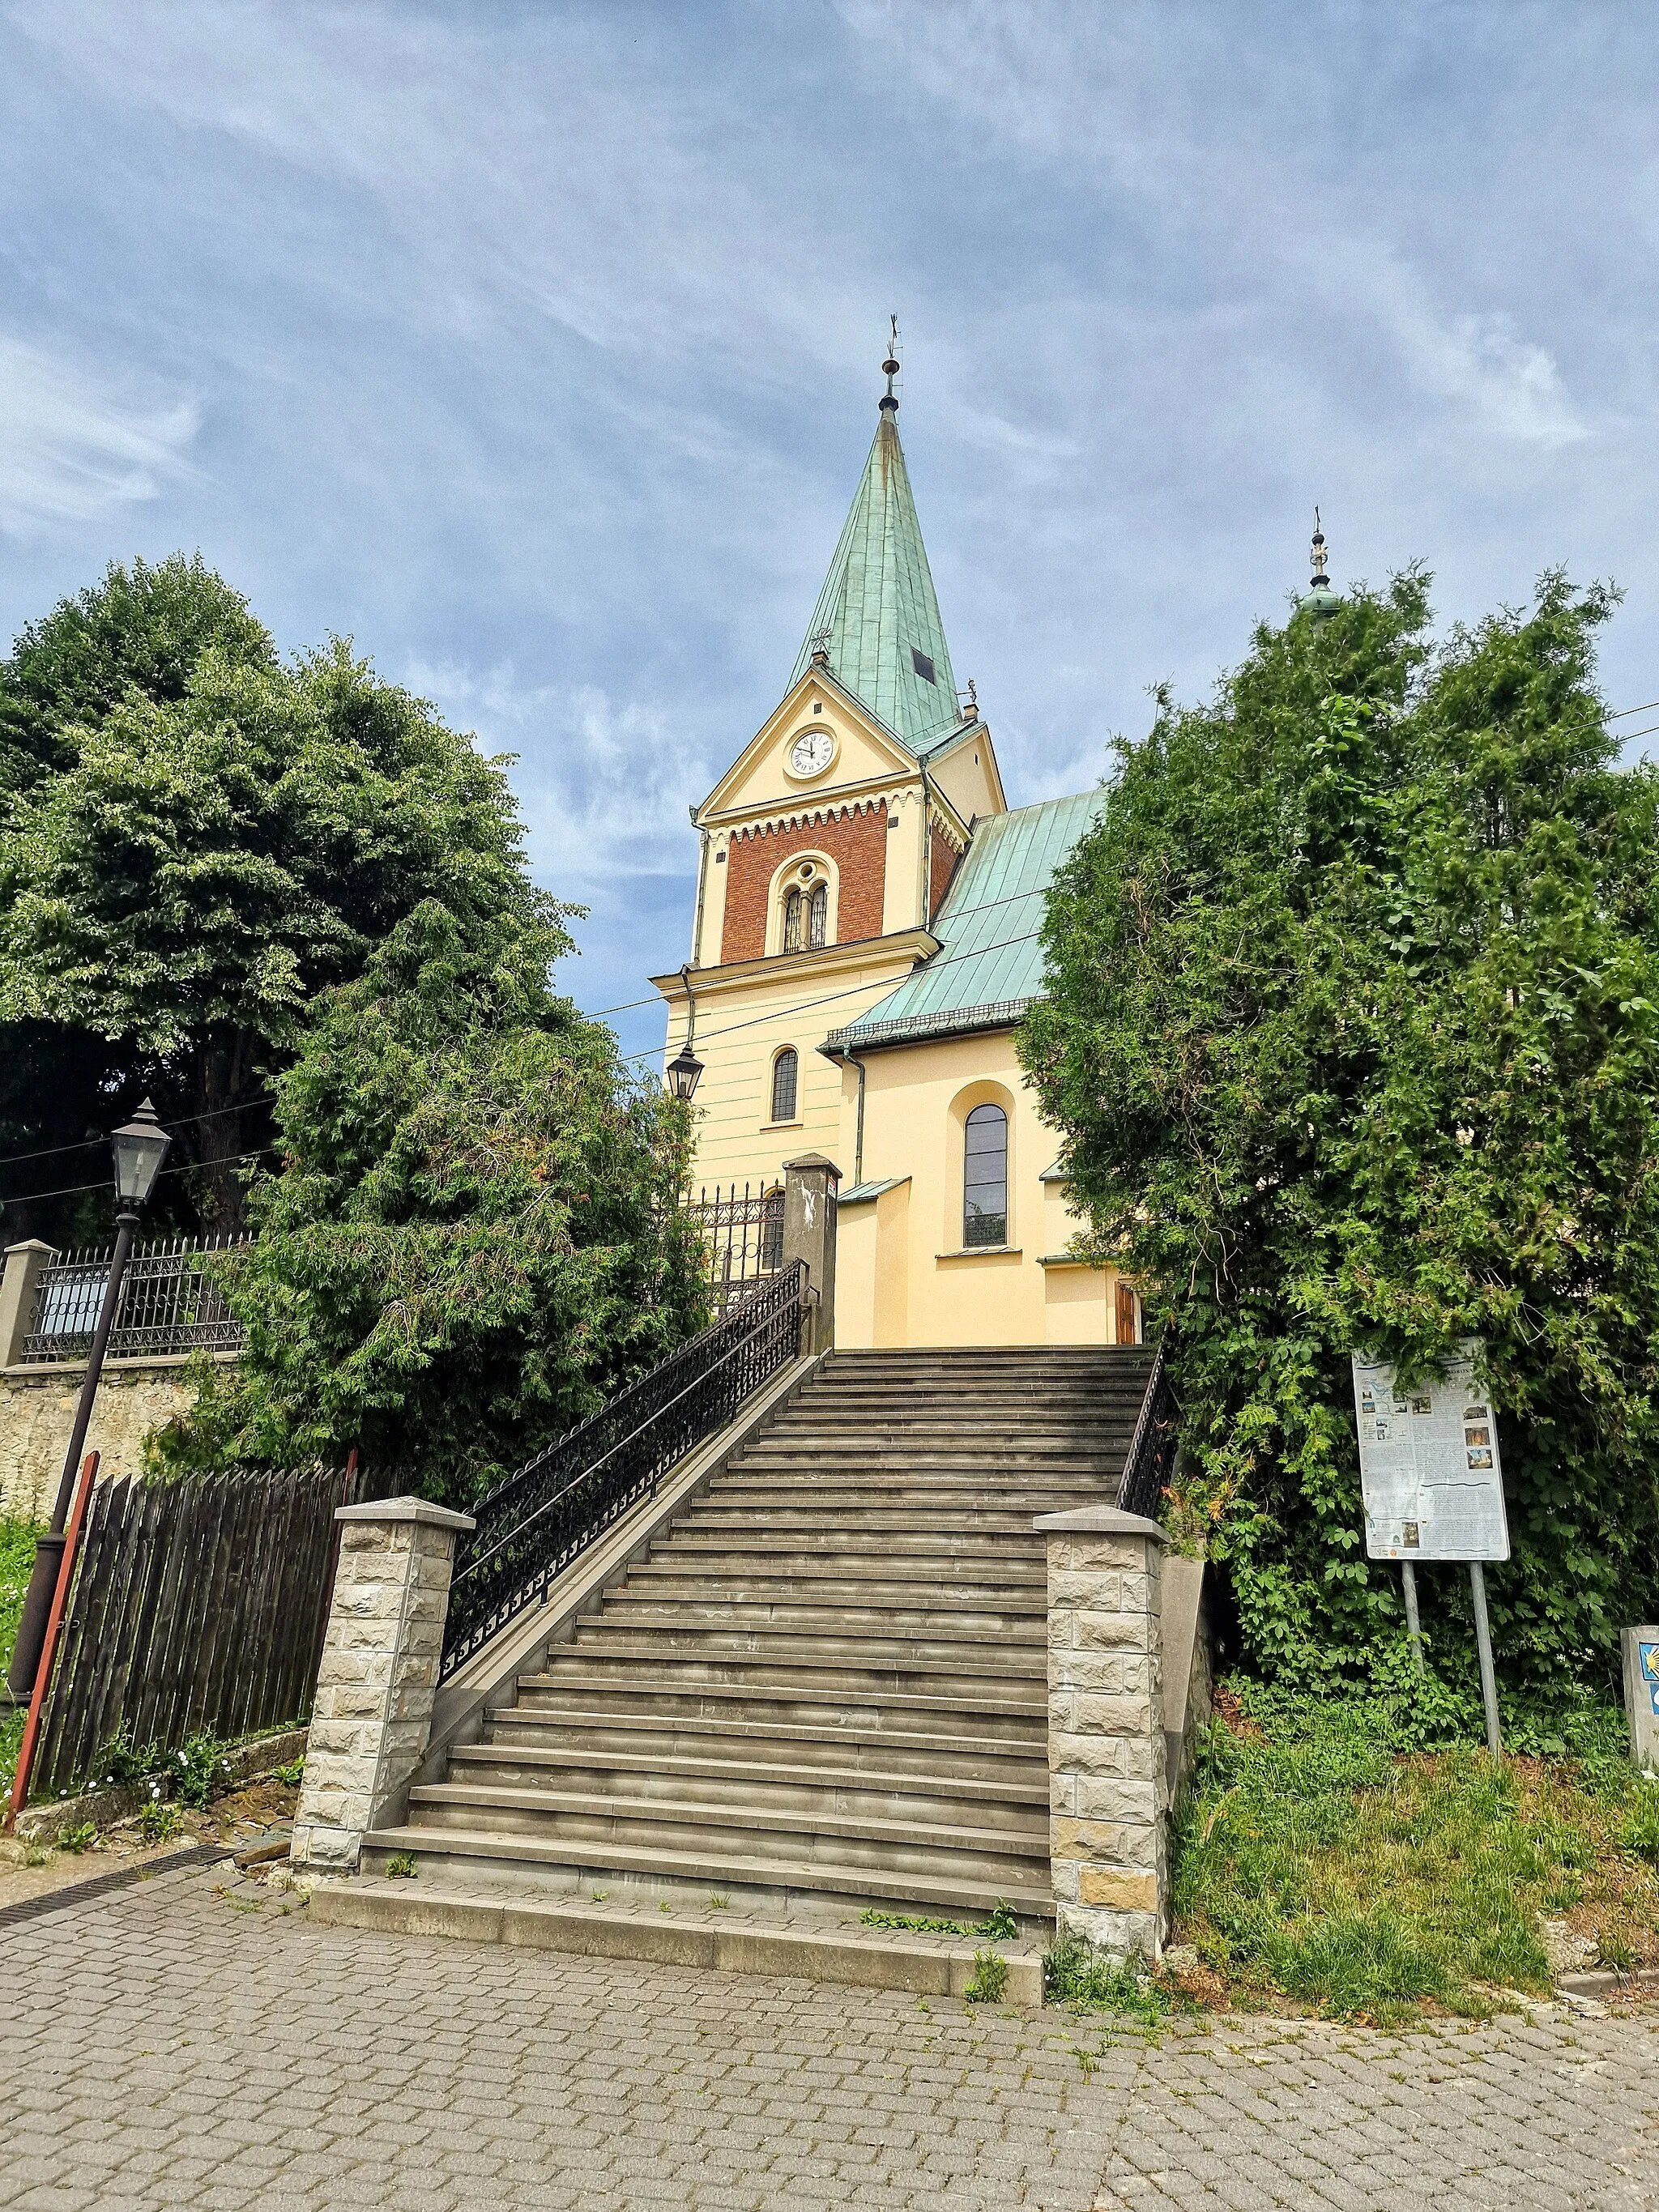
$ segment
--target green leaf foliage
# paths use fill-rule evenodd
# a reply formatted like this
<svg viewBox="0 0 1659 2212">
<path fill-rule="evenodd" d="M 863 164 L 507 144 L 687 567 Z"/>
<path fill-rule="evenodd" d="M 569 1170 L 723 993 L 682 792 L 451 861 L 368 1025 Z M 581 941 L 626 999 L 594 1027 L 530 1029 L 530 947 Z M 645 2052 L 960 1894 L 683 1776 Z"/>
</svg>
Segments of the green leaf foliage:
<svg viewBox="0 0 1659 2212">
<path fill-rule="evenodd" d="M 701 1251 L 675 1201 L 685 1170 L 685 1115 L 652 1082 L 628 1076 L 611 1035 L 546 989 L 547 964 L 569 943 L 558 926 L 501 917 L 468 927 L 436 900 L 422 902 L 373 953 L 361 977 L 324 995 L 277 1089 L 282 1171 L 258 1178 L 248 1200 L 259 1241 L 221 1265 L 231 1304 L 248 1330 L 239 1365 L 207 1370 L 195 1414 L 161 1433 L 156 1451 L 163 1468 L 245 1462 L 282 1465 L 358 1449 L 369 1467 L 402 1468 L 427 1494 L 464 1504 L 603 1401 L 708 1319 Z"/>
<path fill-rule="evenodd" d="M 268 1137 L 267 1075 L 295 1050 L 314 994 L 360 973 L 372 948 L 422 901 L 437 897 L 468 930 L 505 915 L 530 925 L 556 921 L 558 910 L 527 883 L 517 817 L 501 763 L 484 759 L 419 700 L 380 679 L 340 641 L 284 666 L 240 600 L 198 562 L 121 570 L 24 635 L 0 684 L 14 738 L 8 834 L 0 847 L 0 1018 L 44 1060 L 103 1040 L 107 1057 L 85 1074 L 104 1084 L 79 1106 L 81 1125 L 109 1126 L 111 1079 L 126 1105 L 149 1088 L 165 1121 L 182 1122 L 175 1162 L 196 1164 L 194 1200 L 210 1226 L 234 1227 L 241 1218 L 238 1158 Z M 51 1183 L 91 1179 L 56 1172 Z"/>
<path fill-rule="evenodd" d="M 1655 773 L 1619 769 L 1594 681 L 1593 638 L 1613 598 L 1547 576 L 1534 604 L 1431 644 L 1425 578 L 1355 593 L 1331 619 L 1259 629 L 1248 659 L 1203 708 L 1161 708 L 1150 736 L 1122 745 L 1101 822 L 1055 878 L 1047 925 L 1049 995 L 1028 1018 L 1021 1048 L 1090 1223 L 1089 1243 L 1137 1279 L 1184 1406 L 1186 1451 L 1170 1511 L 1201 1525 L 1230 1575 L 1250 1658 L 1263 1671 L 1316 1683 L 1398 1663 L 1399 1577 L 1364 1557 L 1348 1356 L 1363 1346 L 1421 1374 L 1466 1335 L 1481 1338 L 1500 1426 L 1514 1559 L 1487 1572 L 1499 1664 L 1513 1686 L 1546 1696 L 1609 1680 L 1618 1624 L 1651 1618 L 1659 1593 L 1659 1437 L 1651 1322 L 1659 1297 L 1659 953 L 1655 937 Z M 1462 1673 L 1468 1627 L 1467 1577 L 1450 1568 L 1420 1577 L 1431 1649 Z"/>
</svg>

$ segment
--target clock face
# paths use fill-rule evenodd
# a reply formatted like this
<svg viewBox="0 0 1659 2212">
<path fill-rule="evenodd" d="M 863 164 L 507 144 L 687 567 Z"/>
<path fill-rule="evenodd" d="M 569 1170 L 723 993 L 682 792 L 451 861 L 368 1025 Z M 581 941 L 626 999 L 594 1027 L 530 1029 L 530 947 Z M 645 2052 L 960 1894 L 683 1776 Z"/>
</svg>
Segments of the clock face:
<svg viewBox="0 0 1659 2212">
<path fill-rule="evenodd" d="M 835 742 L 829 730 L 817 729 L 806 731 L 797 738 L 790 749 L 789 762 L 793 772 L 800 776 L 816 775 L 828 768 L 834 756 Z"/>
</svg>

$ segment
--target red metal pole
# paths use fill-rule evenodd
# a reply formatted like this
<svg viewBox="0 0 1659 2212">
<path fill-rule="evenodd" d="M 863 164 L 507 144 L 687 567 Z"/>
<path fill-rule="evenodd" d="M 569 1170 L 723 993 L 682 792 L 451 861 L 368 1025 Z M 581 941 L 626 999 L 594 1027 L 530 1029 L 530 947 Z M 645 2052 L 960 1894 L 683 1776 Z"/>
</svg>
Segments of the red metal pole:
<svg viewBox="0 0 1659 2212">
<path fill-rule="evenodd" d="M 57 1645 L 68 1600 L 86 1509 L 100 1462 L 97 1450 L 87 1454 L 65 1532 L 65 1540 L 33 1686 L 3 1829 L 8 1835 L 14 1832 L 16 1816 L 27 1802 L 27 1788 L 38 1741 L 42 1709 L 53 1668 Z"/>
</svg>

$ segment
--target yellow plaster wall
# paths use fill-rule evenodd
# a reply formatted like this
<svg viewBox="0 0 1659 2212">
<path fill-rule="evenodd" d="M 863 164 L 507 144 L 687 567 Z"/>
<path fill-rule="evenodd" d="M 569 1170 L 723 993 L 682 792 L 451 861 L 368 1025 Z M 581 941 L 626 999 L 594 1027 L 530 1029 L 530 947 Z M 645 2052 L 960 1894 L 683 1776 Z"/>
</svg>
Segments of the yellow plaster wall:
<svg viewBox="0 0 1659 2212">
<path fill-rule="evenodd" d="M 982 727 L 981 735 L 956 747 L 929 772 L 932 782 L 950 801 L 965 823 L 1005 811 L 988 730 Z"/>
<path fill-rule="evenodd" d="M 830 1028 L 852 1021 L 909 972 L 914 955 L 890 950 L 860 957 L 843 954 L 819 963 L 792 963 L 787 975 L 779 975 L 768 962 L 735 984 L 710 986 L 692 976 L 697 996 L 696 1052 L 705 1065 L 694 1105 L 695 1145 L 690 1188 L 748 1182 L 758 1190 L 781 1179 L 785 1161 L 811 1151 L 826 1153 L 851 1177 L 850 1156 L 842 1158 L 840 1069 L 816 1049 Z M 783 1046 L 793 1045 L 798 1054 L 797 1115 L 787 1124 L 769 1121 L 772 1063 Z M 670 1013 L 667 1053 L 671 1057 L 685 1035 L 684 1000 L 678 999 Z"/>
<path fill-rule="evenodd" d="M 837 1341 L 848 1348 L 902 1341 L 915 1346 L 1103 1344 L 1112 1341 L 1115 1278 L 1109 1270 L 1040 1266 L 1042 1259 L 1063 1253 L 1076 1224 L 1062 1185 L 1040 1180 L 1057 1149 L 1018 1067 L 1012 1030 L 872 1051 L 867 1054 L 863 1175 L 866 1184 L 906 1177 L 902 1190 L 843 1210 L 838 1227 Z M 1000 1103 L 1009 1115 L 1009 1251 L 963 1253 L 962 1243 L 963 1121 L 973 1104 Z M 852 1178 L 858 1074 L 850 1066 L 841 1079 L 841 1129 L 831 1153 Z"/>
</svg>

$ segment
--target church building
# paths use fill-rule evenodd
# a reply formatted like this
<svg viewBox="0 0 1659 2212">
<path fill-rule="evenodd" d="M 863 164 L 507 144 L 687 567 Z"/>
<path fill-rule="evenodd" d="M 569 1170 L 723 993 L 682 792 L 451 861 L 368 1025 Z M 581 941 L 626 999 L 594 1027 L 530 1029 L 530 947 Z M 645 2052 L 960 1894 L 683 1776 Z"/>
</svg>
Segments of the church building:
<svg viewBox="0 0 1659 2212">
<path fill-rule="evenodd" d="M 1016 1026 L 1043 982 L 1040 932 L 1050 877 L 1097 816 L 1100 791 L 1010 809 L 988 726 L 971 695 L 959 698 L 899 439 L 891 358 L 873 444 L 785 695 L 694 815 L 702 848 L 689 961 L 653 981 L 668 1002 L 668 1053 L 697 1059 L 692 1197 L 745 1189 L 763 1205 L 791 1158 L 817 1152 L 840 1168 L 836 1340 L 843 1346 L 1107 1345 L 1139 1339 L 1138 1306 L 1132 1285 L 1068 1253 L 1079 1218 L 1014 1048 Z"/>
</svg>

